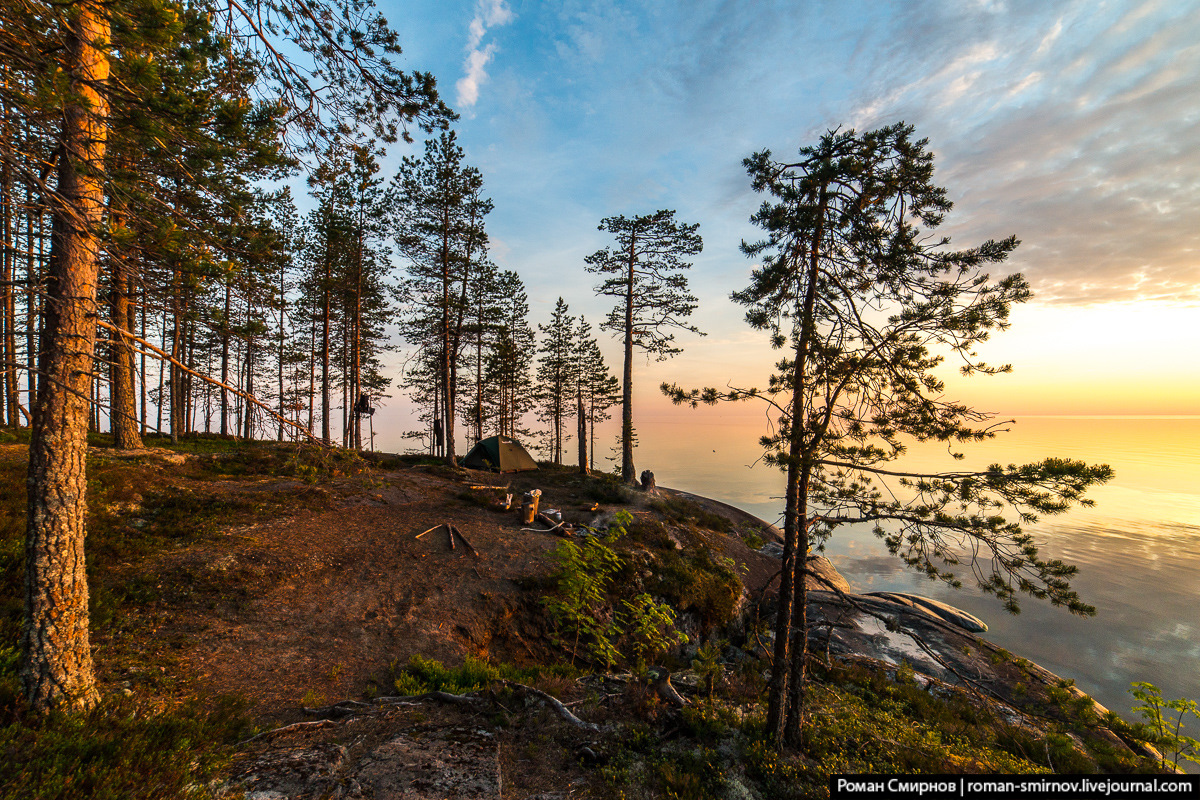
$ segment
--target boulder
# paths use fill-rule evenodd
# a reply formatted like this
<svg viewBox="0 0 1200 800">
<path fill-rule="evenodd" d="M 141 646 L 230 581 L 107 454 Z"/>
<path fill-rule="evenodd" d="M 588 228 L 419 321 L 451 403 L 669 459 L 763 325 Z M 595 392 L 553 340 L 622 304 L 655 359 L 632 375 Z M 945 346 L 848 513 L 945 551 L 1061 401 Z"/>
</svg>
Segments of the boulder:
<svg viewBox="0 0 1200 800">
<path fill-rule="evenodd" d="M 872 592 L 865 595 L 907 606 L 919 610 L 952 624 L 974 633 L 988 631 L 988 626 L 982 620 L 966 612 L 942 602 L 910 593 L 884 592 Z"/>
</svg>

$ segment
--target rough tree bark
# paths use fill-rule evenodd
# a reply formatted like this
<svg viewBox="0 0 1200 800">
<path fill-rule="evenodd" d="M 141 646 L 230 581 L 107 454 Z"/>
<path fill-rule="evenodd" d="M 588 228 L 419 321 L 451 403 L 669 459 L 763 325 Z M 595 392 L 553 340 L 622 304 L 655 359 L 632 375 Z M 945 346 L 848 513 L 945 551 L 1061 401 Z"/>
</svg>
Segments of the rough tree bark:
<svg viewBox="0 0 1200 800">
<path fill-rule="evenodd" d="M 138 420 L 134 378 L 134 355 L 129 343 L 120 335 L 114 334 L 111 339 L 110 353 L 111 365 L 111 426 L 114 438 L 114 447 L 121 450 L 136 449 L 142 446 Z M 130 266 L 123 255 L 111 260 L 110 317 L 114 324 L 132 331 L 133 310 L 130 300 L 133 284 Z"/>
<path fill-rule="evenodd" d="M 31 709 L 42 714 L 55 707 L 86 709 L 97 702 L 88 628 L 88 595 L 84 556 L 88 403 L 96 334 L 96 301 L 99 240 L 97 234 L 104 207 L 103 166 L 106 144 L 108 105 L 100 90 L 109 76 L 109 62 L 105 51 L 111 31 L 104 7 L 93 0 L 83 0 L 71 10 L 66 34 L 65 65 L 72 84 L 64 104 L 57 190 L 53 211 L 56 221 L 48 281 L 44 343 L 40 363 L 44 377 L 34 410 L 30 449 L 25 596 L 21 673 L 24 692 Z"/>
</svg>

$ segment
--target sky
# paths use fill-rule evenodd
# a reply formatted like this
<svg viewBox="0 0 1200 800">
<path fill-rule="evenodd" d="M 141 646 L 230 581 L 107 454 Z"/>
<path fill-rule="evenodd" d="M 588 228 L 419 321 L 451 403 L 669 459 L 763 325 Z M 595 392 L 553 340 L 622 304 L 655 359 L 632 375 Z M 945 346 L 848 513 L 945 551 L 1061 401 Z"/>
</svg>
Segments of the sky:
<svg viewBox="0 0 1200 800">
<path fill-rule="evenodd" d="M 1015 365 L 1012 375 L 965 380 L 946 375 L 950 396 L 1002 414 L 1200 414 L 1200 2 L 1002 2 L 989 0 L 792 2 L 693 0 L 683 2 L 376 0 L 401 39 L 403 69 L 433 71 L 443 96 L 461 116 L 454 129 L 496 206 L 487 223 L 495 262 L 520 274 L 528 287 L 535 322 L 545 322 L 559 295 L 596 325 L 610 306 L 591 291 L 598 280 L 584 270 L 584 257 L 611 242 L 597 227 L 603 217 L 675 209 L 679 220 L 698 223 L 705 245 L 689 275 L 700 304 L 692 320 L 707 336 L 680 335 L 685 353 L 662 364 L 639 359 L 634 382 L 640 419 L 673 413 L 655 387 L 664 380 L 690 385 L 764 385 L 774 356 L 762 334 L 749 329 L 728 294 L 746 285 L 753 263 L 739 252 L 740 241 L 759 238 L 748 220 L 762 199 L 751 190 L 741 159 L 764 148 L 784 159 L 831 128 L 871 129 L 903 120 L 914 125 L 936 156 L 936 178 L 956 204 L 942 228 L 959 248 L 1014 234 L 1023 242 L 1011 260 L 993 273 L 1021 271 L 1035 288 L 1035 300 L 1014 311 L 1011 328 L 980 349 L 985 359 Z M 604 336 L 609 366 L 619 373 L 620 345 Z M 387 164 L 421 147 L 394 147 Z"/>
</svg>

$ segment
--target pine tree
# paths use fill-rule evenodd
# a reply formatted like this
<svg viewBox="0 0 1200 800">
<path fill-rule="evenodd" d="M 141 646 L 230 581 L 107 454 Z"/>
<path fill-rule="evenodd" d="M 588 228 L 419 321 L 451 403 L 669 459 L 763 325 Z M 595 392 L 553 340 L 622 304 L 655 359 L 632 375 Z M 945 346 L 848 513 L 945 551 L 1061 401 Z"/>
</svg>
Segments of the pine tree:
<svg viewBox="0 0 1200 800">
<path fill-rule="evenodd" d="M 564 422 L 571 414 L 576 391 L 575 318 L 569 315 L 567 303 L 559 296 L 549 324 L 537 326 L 543 335 L 539 350 L 536 391 L 538 417 L 548 425 L 548 451 L 554 464 L 561 464 L 563 446 L 569 437 L 565 430 Z"/>
<path fill-rule="evenodd" d="M 487 240 L 484 223 L 492 202 L 481 197 L 482 177 L 478 169 L 464 164 L 464 153 L 452 131 L 426 141 L 424 158 L 406 157 L 393 183 L 395 210 L 394 228 L 398 249 L 408 262 L 407 275 L 400 283 L 405 313 L 400 325 L 403 337 L 412 345 L 436 352 L 438 363 L 436 378 L 438 411 L 433 414 L 436 440 L 442 440 L 446 461 L 455 462 L 455 421 L 458 392 L 458 373 L 472 277 L 486 264 Z"/>
<path fill-rule="evenodd" d="M 628 483 L 637 481 L 633 460 L 634 432 L 632 417 L 632 368 L 634 347 L 639 348 L 661 361 L 682 351 L 674 345 L 674 329 L 704 334 L 686 322 L 698 302 L 689 292 L 684 271 L 692 265 L 683 258 L 700 253 L 703 247 L 697 224 L 690 225 L 675 222 L 674 211 L 660 210 L 654 214 L 627 218 L 623 216 L 604 218 L 598 229 L 614 234 L 615 244 L 586 257 L 588 271 L 608 277 L 594 289 L 599 294 L 619 299 L 601 327 L 622 336 L 624 346 L 622 414 L 622 479 Z"/>
<path fill-rule="evenodd" d="M 767 725 L 776 742 L 798 743 L 803 724 L 807 628 L 807 553 L 845 524 L 871 523 L 893 553 L 924 574 L 959 586 L 952 565 L 969 562 L 985 592 L 996 594 L 1015 613 L 1021 591 L 1081 614 L 1094 613 L 1068 585 L 1075 568 L 1043 557 L 1021 524 L 1082 501 L 1085 488 L 1111 477 L 1110 468 L 1057 459 L 1027 465 L 938 473 L 909 472 L 889 464 L 904 453 L 906 441 L 939 441 L 952 448 L 994 436 L 990 415 L 946 399 L 934 370 L 949 354 L 966 374 L 992 374 L 1010 369 L 980 362 L 973 349 L 993 331 L 1007 328 L 1010 305 L 1026 301 L 1031 293 L 1019 273 L 993 281 L 981 270 L 1004 261 L 1018 244 L 1014 236 L 964 250 L 948 250 L 949 239 L 932 235 L 951 207 L 944 190 L 933 183 L 933 160 L 924 140 L 912 140 L 912 126 L 899 124 L 866 133 L 830 131 L 792 163 L 775 162 L 767 150 L 744 160 L 755 190 L 770 195 L 752 220 L 767 233 L 762 241 L 742 245 L 747 255 L 762 260 L 747 288 L 734 293 L 752 327 L 768 332 L 773 347 L 787 351 L 765 390 L 684 392 L 673 386 L 662 387 L 678 401 L 762 398 L 775 410 L 776 432 L 764 438 L 768 461 L 786 472 L 785 544 Z"/>
<path fill-rule="evenodd" d="M 607 410 L 621 401 L 620 382 L 608 369 L 598 343 L 591 333 L 591 326 L 582 316 L 576 335 L 576 371 L 578 378 L 578 394 L 582 410 L 581 423 L 585 425 L 589 447 L 585 462 L 589 471 L 594 469 L 595 447 L 595 425 L 611 418 Z"/>
<path fill-rule="evenodd" d="M 349 418 L 343 436 L 345 445 L 362 450 L 362 417 L 360 397 L 381 397 L 390 382 L 380 375 L 379 355 L 390 347 L 386 342 L 386 326 L 392 315 L 389 287 L 387 283 L 388 252 L 383 243 L 387 232 L 386 196 L 379 176 L 378 153 L 370 147 L 354 148 L 352 166 L 348 175 L 349 257 L 346 264 L 347 271 L 340 283 L 346 359 L 341 372 L 345 377 L 343 389 L 343 406 Z"/>
<path fill-rule="evenodd" d="M 497 319 L 494 345 L 487 357 L 485 384 L 490 388 L 485 397 L 485 412 L 494 420 L 493 428 L 497 434 L 517 438 L 528 435 L 521 421 L 534 405 L 530 372 L 536 350 L 535 334 L 528 321 L 529 308 L 527 292 L 521 279 L 515 272 L 504 270 L 497 276 L 496 297 L 503 298 Z"/>
</svg>

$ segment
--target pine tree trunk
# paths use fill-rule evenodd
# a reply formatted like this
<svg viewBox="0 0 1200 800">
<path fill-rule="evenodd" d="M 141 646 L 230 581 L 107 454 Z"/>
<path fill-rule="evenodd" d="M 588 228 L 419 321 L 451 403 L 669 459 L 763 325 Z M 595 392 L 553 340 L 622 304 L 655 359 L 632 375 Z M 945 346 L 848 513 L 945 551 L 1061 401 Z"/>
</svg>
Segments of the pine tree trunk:
<svg viewBox="0 0 1200 800">
<path fill-rule="evenodd" d="M 140 378 L 139 382 L 140 402 L 139 412 L 140 432 L 143 437 L 147 434 L 147 362 L 144 348 L 140 355 Z M 147 342 L 147 324 L 146 291 L 144 287 L 141 292 L 140 317 L 140 337 Z"/>
<path fill-rule="evenodd" d="M 92 372 L 92 379 L 90 388 L 91 392 L 91 401 L 89 411 L 89 433 L 100 433 L 99 411 L 100 405 L 100 385 L 101 377 L 100 360 L 93 358 L 90 365 Z M 93 345 L 93 352 L 95 349 L 95 345 Z"/>
<path fill-rule="evenodd" d="M 362 414 L 358 412 L 358 399 L 362 394 L 361 374 L 362 344 L 361 311 L 361 297 L 359 294 L 356 298 L 356 307 L 355 336 L 353 358 L 353 371 L 354 385 L 351 394 L 354 410 L 354 440 L 353 445 L 356 450 L 362 450 Z"/>
<path fill-rule="evenodd" d="M 588 449 L 587 422 L 581 390 L 577 391 L 576 402 L 577 432 L 578 445 L 577 454 L 579 472 L 584 475 L 589 474 L 588 461 Z"/>
<path fill-rule="evenodd" d="M 307 420 L 307 429 L 311 432 L 314 427 L 315 395 L 316 383 L 315 385 L 316 363 L 316 321 L 312 318 L 310 327 L 309 376 L 309 384 L 307 396 L 307 405 L 308 409 Z"/>
<path fill-rule="evenodd" d="M 194 422 L 195 406 L 193 390 L 193 378 L 190 372 L 181 370 L 180 380 L 182 386 L 180 395 L 182 424 L 181 435 L 191 434 L 196 428 Z M 185 317 L 183 324 L 183 364 L 192 370 L 196 369 L 195 354 L 195 325 Z"/>
<path fill-rule="evenodd" d="M 161 436 L 163 421 L 164 395 L 164 365 L 162 361 L 158 361 L 158 370 L 157 392 L 156 415 L 156 430 Z M 160 332 L 160 349 L 165 351 L 167 347 L 167 312 L 164 308 Z"/>
<path fill-rule="evenodd" d="M 589 398 L 588 423 L 589 445 L 588 464 L 589 470 L 594 470 L 595 431 L 595 399 L 594 394 Z"/>
<path fill-rule="evenodd" d="M 244 391 L 249 397 L 254 397 L 254 334 L 248 331 L 246 341 L 245 366 L 245 378 Z M 243 405 L 244 409 L 242 432 L 242 438 L 249 442 L 253 437 L 253 412 L 254 408 L 250 402 L 246 401 Z M 252 330 L 250 326 L 253 313 L 253 305 L 250 292 L 247 291 L 247 300 L 246 323 L 248 330 Z"/>
<path fill-rule="evenodd" d="M 28 482 L 25 597 L 21 676 L 27 703 L 37 713 L 46 713 L 57 706 L 86 710 L 98 701 L 89 638 L 89 612 L 84 550 L 86 507 L 87 406 L 94 354 L 99 238 L 104 202 L 103 164 L 106 146 L 108 104 L 97 90 L 108 79 L 109 65 L 104 49 L 109 39 L 109 24 L 102 5 L 85 1 L 71 9 L 66 34 L 65 65 L 71 80 L 70 97 L 63 111 L 62 150 L 58 163 L 55 234 L 47 291 L 45 349 L 39 362 L 45 376 L 33 415 Z"/>
<path fill-rule="evenodd" d="M 450 258 L 448 241 L 443 243 L 442 309 L 442 327 L 441 336 L 442 340 L 441 365 L 443 413 L 442 420 L 444 435 L 444 452 L 447 463 L 453 466 L 455 462 L 454 455 L 454 416 L 451 335 L 450 300 Z"/>
<path fill-rule="evenodd" d="M 784 659 L 775 659 L 774 666 L 779 675 L 773 674 L 768 709 L 768 734 L 774 738 L 777 745 L 800 743 L 803 725 L 807 647 L 807 614 L 808 490 L 813 463 L 803 438 L 806 430 L 807 353 L 815 331 L 815 308 L 823 227 L 819 220 L 810 247 L 799 338 L 796 343 L 792 380 L 792 396 L 789 438 L 788 481 L 786 494 L 784 527 L 786 560 L 788 545 L 792 545 L 790 570 L 792 574 L 791 599 L 788 620 L 783 620 L 782 610 L 787 602 L 781 585 L 780 603 L 781 613 L 776 626 L 776 653 L 781 638 L 788 641 Z M 823 218 L 826 202 L 826 191 L 821 189 L 818 212 Z"/>
<path fill-rule="evenodd" d="M 229 385 L 229 359 L 230 355 L 229 320 L 231 312 L 231 285 L 227 276 L 224 289 L 224 300 L 222 324 L 220 329 L 221 345 L 221 384 Z M 220 390 L 220 435 L 224 437 L 229 435 L 229 403 L 228 392 L 223 386 Z"/>
<path fill-rule="evenodd" d="M 136 449 L 142 446 L 138 425 L 134 378 L 134 360 L 131 346 L 122 335 L 113 332 L 111 339 L 111 427 L 114 438 L 114 447 L 123 450 Z M 125 258 L 119 256 L 110 260 L 112 272 L 110 283 L 110 314 L 113 324 L 128 330 L 132 316 L 130 299 L 131 281 L 129 273 L 129 266 Z"/>
<path fill-rule="evenodd" d="M 794 746 L 800 746 L 802 742 L 806 691 L 806 671 L 808 650 L 807 633 L 807 565 L 809 545 L 808 526 L 808 492 L 810 487 L 811 465 L 806 458 L 800 470 L 797 498 L 795 529 L 796 546 L 794 560 L 792 631 L 790 674 L 788 680 L 787 720 L 784 732 L 785 741 Z"/>
<path fill-rule="evenodd" d="M 321 356 L 321 393 L 322 415 L 322 439 L 332 445 L 331 433 L 330 414 L 331 407 L 330 384 L 330 291 L 328 286 L 329 274 L 329 266 L 327 262 L 326 267 L 326 284 L 323 290 Z"/>
<path fill-rule="evenodd" d="M 798 471 L 793 463 L 788 465 L 785 496 L 784 550 L 782 556 L 780 585 L 775 623 L 775 637 L 773 646 L 771 679 L 769 684 L 766 734 L 778 747 L 783 741 L 788 679 L 790 675 L 789 660 L 794 594 L 796 539 L 793 523 L 798 494 Z M 793 399 L 793 414 L 798 403 Z"/>
<path fill-rule="evenodd" d="M 622 479 L 625 483 L 633 484 L 637 483 L 636 471 L 633 461 L 632 385 L 633 332 L 634 272 L 636 260 L 636 233 L 631 232 L 628 258 L 625 319 L 625 330 L 623 374 L 622 415 Z"/>
<path fill-rule="evenodd" d="M 3 407 L 0 411 L 0 425 L 7 424 L 14 427 L 18 426 L 16 368 L 17 358 L 15 343 L 15 297 L 13 281 L 15 270 L 15 251 L 13 239 L 14 233 L 11 168 L 6 159 L 0 166 L 0 334 L 0 363 L 3 367 L 4 377 L 0 392 L 4 399 Z"/>
<path fill-rule="evenodd" d="M 285 272 L 282 265 L 280 269 L 279 298 L 280 305 L 279 312 L 279 330 L 277 346 L 277 373 L 278 413 L 280 418 L 277 423 L 277 442 L 284 441 L 284 419 L 286 415 L 284 385 L 284 348 L 287 304 L 285 290 Z"/>
<path fill-rule="evenodd" d="M 29 290 L 26 296 L 26 333 L 27 395 L 31 414 L 37 395 L 37 330 L 41 321 L 41 316 L 38 312 L 37 298 L 41 295 L 41 277 L 45 245 L 44 216 L 41 207 L 37 205 L 38 233 L 38 250 L 36 262 L 33 251 L 34 227 L 34 207 L 32 189 L 27 187 L 26 200 L 28 209 L 27 228 L 28 251 L 27 256 L 27 286 Z"/>
<path fill-rule="evenodd" d="M 178 443 L 182 425 L 180 394 L 182 387 L 181 377 L 177 365 L 182 355 L 181 325 L 182 325 L 181 277 L 177 270 L 172 302 L 171 356 L 172 361 L 168 368 L 169 402 L 168 408 L 170 432 L 172 443 Z"/>
</svg>

